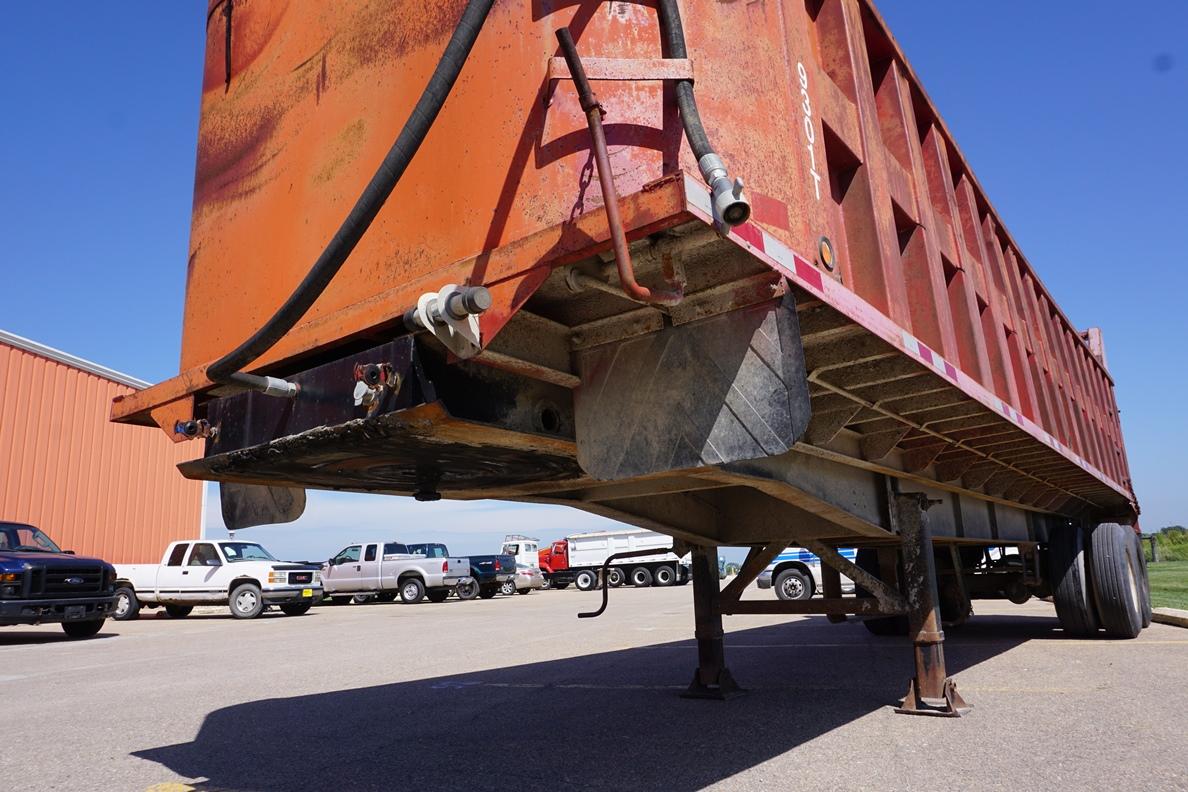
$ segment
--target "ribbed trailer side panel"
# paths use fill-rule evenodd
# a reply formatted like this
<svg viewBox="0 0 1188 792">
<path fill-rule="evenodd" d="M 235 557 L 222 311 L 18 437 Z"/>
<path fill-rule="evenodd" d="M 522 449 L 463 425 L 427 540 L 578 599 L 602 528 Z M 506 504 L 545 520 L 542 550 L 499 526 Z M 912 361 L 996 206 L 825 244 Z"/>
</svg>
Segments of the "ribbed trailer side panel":
<svg viewBox="0 0 1188 792">
<path fill-rule="evenodd" d="M 871 4 L 854 0 L 734 5 L 692 0 L 681 4 L 699 105 L 731 171 L 745 177 L 755 213 L 735 235 L 768 234 L 872 310 L 873 322 L 898 327 L 922 355 L 956 369 L 999 401 L 997 410 L 1113 491 L 1133 500 L 1111 379 L 1101 359 L 1058 307 L 1001 222 L 902 53 Z M 552 30 L 569 25 L 585 57 L 636 58 L 594 67 L 620 193 L 639 191 L 679 167 L 692 174 L 698 168 L 681 135 L 657 61 L 663 53 L 657 11 L 648 3 L 609 3 L 557 8 L 498 2 L 455 90 L 418 157 L 346 267 L 308 317 L 256 366 L 282 374 L 366 339 L 383 338 L 421 294 L 450 282 L 490 285 L 496 304 L 481 320 L 487 362 L 507 366 L 509 355 L 489 347 L 554 270 L 607 245 L 581 112 L 558 60 Z M 188 287 L 182 377 L 116 404 L 116 419 L 174 425 L 210 387 L 204 366 L 251 333 L 294 287 L 340 220 L 407 112 L 459 9 L 374 2 L 331 16 L 312 6 L 245 6 L 229 21 L 219 13 L 210 23 Z M 909 430 L 888 449 L 977 482 L 994 463 L 952 442 L 932 456 L 934 419 L 945 437 L 1018 463 L 1045 452 L 993 425 L 977 426 L 960 404 L 938 404 L 912 426 L 880 412 L 893 380 L 848 393 L 872 404 L 838 426 L 878 450 L 905 425 Z M 672 226 L 679 219 L 657 194 L 638 219 L 637 234 Z M 815 411 L 820 422 L 848 397 L 834 393 Z M 227 23 L 236 33 L 229 74 L 224 49 Z M 550 318 L 571 330 L 574 323 L 558 312 Z M 566 364 L 556 381 L 575 375 Z"/>
<path fill-rule="evenodd" d="M 167 542 L 199 535 L 203 484 L 185 479 L 176 474 L 176 466 L 193 458 L 201 449 L 173 444 L 164 436 L 110 423 L 106 418 L 112 399 L 135 390 L 128 385 L 61 362 L 0 337 L 0 520 L 28 523 L 39 527 L 64 548 L 117 563 L 143 561 L 156 557 Z"/>
</svg>

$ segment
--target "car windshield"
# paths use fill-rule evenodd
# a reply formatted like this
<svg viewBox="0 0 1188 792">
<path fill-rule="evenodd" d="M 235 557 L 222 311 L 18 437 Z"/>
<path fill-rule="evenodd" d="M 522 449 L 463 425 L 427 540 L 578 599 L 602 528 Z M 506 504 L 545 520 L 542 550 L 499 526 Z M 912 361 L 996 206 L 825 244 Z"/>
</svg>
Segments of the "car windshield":
<svg viewBox="0 0 1188 792">
<path fill-rule="evenodd" d="M 225 542 L 221 545 L 224 554 L 228 562 L 253 561 L 274 561 L 278 560 L 260 545 L 255 543 L 237 542 Z"/>
<path fill-rule="evenodd" d="M 28 525 L 11 523 L 0 523 L 0 550 L 16 550 L 34 552 L 60 553 L 60 549 L 48 536 L 38 529 Z"/>
</svg>

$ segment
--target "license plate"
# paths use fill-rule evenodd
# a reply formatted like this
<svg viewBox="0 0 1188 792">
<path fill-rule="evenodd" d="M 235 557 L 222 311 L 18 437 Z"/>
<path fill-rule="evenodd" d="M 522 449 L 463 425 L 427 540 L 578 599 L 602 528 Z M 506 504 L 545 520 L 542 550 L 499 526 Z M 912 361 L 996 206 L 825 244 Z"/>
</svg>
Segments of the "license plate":
<svg viewBox="0 0 1188 792">
<path fill-rule="evenodd" d="M 73 606 L 66 606 L 64 610 L 64 618 L 67 620 L 79 620 L 84 618 L 86 614 L 85 606 L 79 605 Z"/>
<path fill-rule="evenodd" d="M 302 590 L 301 596 L 304 598 L 311 598 L 313 595 L 313 591 L 310 587 Z"/>
</svg>

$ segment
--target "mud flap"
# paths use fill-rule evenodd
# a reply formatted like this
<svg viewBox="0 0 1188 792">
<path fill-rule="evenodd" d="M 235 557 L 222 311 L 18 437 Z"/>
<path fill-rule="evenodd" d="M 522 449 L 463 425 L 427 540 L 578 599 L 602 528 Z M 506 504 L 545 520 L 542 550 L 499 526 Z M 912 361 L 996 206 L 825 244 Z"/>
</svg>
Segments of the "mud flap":
<svg viewBox="0 0 1188 792">
<path fill-rule="evenodd" d="M 575 416 L 579 465 L 589 474 L 602 480 L 618 480 L 665 471 L 715 465 L 778 455 L 787 452 L 806 431 L 811 413 L 803 352 L 794 300 L 790 292 L 779 303 L 762 305 L 675 327 L 622 343 L 597 347 L 579 355 L 578 364 L 582 385 L 575 394 Z"/>
<path fill-rule="evenodd" d="M 224 523 L 230 531 L 266 524 L 291 522 L 301 517 L 306 505 L 306 491 L 302 488 L 294 488 L 223 482 L 220 486 L 221 511 Z"/>
</svg>

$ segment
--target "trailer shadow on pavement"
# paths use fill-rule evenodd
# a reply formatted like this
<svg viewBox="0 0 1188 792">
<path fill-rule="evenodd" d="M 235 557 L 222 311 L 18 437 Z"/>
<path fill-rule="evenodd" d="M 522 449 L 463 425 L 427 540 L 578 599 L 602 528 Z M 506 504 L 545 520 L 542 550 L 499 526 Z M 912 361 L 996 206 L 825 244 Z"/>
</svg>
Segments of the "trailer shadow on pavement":
<svg viewBox="0 0 1188 792">
<path fill-rule="evenodd" d="M 727 633 L 727 662 L 748 694 L 725 702 L 681 699 L 678 695 L 692 675 L 696 649 L 689 640 L 456 675 L 236 705 L 209 713 L 194 741 L 135 752 L 135 756 L 162 764 L 181 777 L 205 780 L 196 789 L 290 790 L 319 785 L 337 789 L 644 789 L 695 790 L 732 776 L 858 718 L 889 709 L 905 691 L 913 664 L 907 639 L 874 638 L 860 624 L 829 625 L 822 617 Z M 1055 617 L 983 617 L 946 636 L 946 659 L 952 676 L 1030 640 L 1064 640 Z"/>
</svg>

